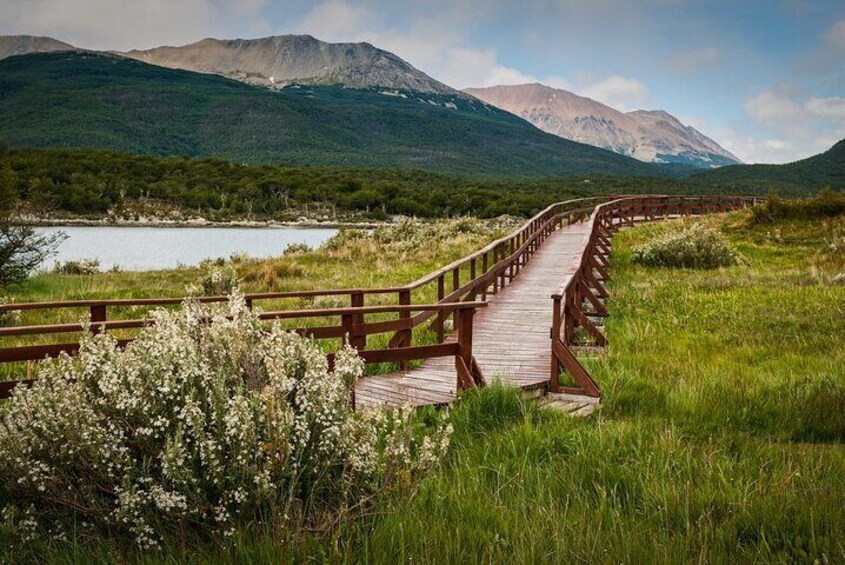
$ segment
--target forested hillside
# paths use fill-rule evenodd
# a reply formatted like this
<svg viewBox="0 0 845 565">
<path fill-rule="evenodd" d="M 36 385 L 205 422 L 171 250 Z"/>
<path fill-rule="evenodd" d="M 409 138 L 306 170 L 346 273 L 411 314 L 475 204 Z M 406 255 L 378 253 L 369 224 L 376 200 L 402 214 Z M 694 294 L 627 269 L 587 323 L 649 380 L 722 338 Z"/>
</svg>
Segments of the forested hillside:
<svg viewBox="0 0 845 565">
<path fill-rule="evenodd" d="M 796 162 L 779 165 L 760 164 L 756 165 L 733 165 L 696 174 L 691 180 L 719 187 L 727 191 L 738 189 L 764 189 L 792 191 L 802 189 L 813 191 L 826 187 L 837 189 L 845 189 L 845 139 L 837 143 L 828 151 Z"/>
<path fill-rule="evenodd" d="M 216 76 L 159 67 L 120 57 L 89 53 L 63 52 L 17 56 L 0 61 L 0 139 L 14 147 L 91 147 L 162 156 L 219 157 L 243 163 L 257 163 L 409 168 L 477 178 L 532 178 L 599 173 L 660 176 L 690 173 L 690 168 L 650 164 L 544 133 L 522 119 L 468 97 L 378 89 L 354 89 L 337 86 L 292 86 L 276 92 Z"/>
</svg>

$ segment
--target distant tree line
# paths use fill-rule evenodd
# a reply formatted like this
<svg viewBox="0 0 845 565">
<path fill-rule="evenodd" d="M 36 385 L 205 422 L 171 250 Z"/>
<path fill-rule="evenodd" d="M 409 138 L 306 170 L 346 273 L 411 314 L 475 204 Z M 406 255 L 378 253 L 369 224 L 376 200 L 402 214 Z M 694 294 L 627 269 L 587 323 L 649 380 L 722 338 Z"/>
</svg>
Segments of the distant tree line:
<svg viewBox="0 0 845 565">
<path fill-rule="evenodd" d="M 318 209 L 339 214 L 352 213 L 374 219 L 400 214 L 427 218 L 466 215 L 493 217 L 501 215 L 530 216 L 550 203 L 568 198 L 615 193 L 708 193 L 725 192 L 724 187 L 712 186 L 693 180 L 603 175 L 576 178 L 508 180 L 455 178 L 414 170 L 312 166 L 243 165 L 218 158 L 192 159 L 185 157 L 160 158 L 89 149 L 10 149 L 0 144 L 0 190 L 36 208 L 79 215 L 100 216 L 108 212 L 118 213 L 138 203 L 155 203 L 216 219 L 243 217 L 265 218 L 304 213 Z M 762 193 L 762 188 L 744 190 L 740 187 L 730 192 Z"/>
<path fill-rule="evenodd" d="M 355 169 L 330 167 L 242 165 L 217 158 L 198 159 L 137 156 L 100 150 L 74 149 L 0 149 L 0 183 L 19 198 L 36 206 L 82 215 L 100 215 L 110 210 L 119 211 L 132 202 L 158 202 L 211 217 L 270 217 L 293 210 L 301 211 L 315 205 L 341 212 L 357 212 L 374 219 L 396 214 L 432 217 L 467 215 L 492 217 L 504 214 L 527 216 L 560 199 L 603 193 L 662 190 L 677 190 L 677 180 L 599 176 L 587 178 L 512 181 L 473 179 L 459 179 L 413 170 L 381 169 Z"/>
</svg>

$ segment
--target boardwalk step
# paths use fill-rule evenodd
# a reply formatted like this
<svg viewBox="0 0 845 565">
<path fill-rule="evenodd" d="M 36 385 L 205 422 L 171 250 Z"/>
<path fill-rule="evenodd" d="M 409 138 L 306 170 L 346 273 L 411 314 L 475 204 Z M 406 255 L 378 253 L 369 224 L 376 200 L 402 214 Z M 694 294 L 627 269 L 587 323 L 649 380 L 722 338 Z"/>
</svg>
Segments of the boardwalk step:
<svg viewBox="0 0 845 565">
<path fill-rule="evenodd" d="M 548 393 L 537 401 L 543 406 L 554 409 L 569 414 L 574 417 L 583 417 L 592 414 L 596 409 L 600 408 L 600 399 L 582 395 L 559 393 Z"/>
</svg>

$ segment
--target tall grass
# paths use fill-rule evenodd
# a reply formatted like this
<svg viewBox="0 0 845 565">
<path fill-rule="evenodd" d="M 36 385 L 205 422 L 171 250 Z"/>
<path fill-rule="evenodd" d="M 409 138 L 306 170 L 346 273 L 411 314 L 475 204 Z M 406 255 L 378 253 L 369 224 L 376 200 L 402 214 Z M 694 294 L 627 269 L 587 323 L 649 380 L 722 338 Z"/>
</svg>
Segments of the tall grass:
<svg viewBox="0 0 845 565">
<path fill-rule="evenodd" d="M 845 271 L 845 258 L 828 244 L 845 224 L 845 219 L 756 225 L 748 212 L 705 221 L 723 232 L 748 263 L 711 271 L 677 271 L 631 264 L 631 249 L 642 242 L 684 228 L 689 222 L 666 222 L 623 231 L 614 240 L 608 352 L 583 359 L 604 389 L 603 408 L 592 418 L 576 419 L 539 407 L 513 390 L 495 386 L 465 395 L 450 413 L 455 430 L 450 451 L 438 470 L 419 485 L 375 500 L 372 514 L 346 523 L 336 529 L 283 540 L 262 529 L 240 531 L 234 541 L 200 548 L 173 543 L 162 554 L 142 556 L 143 562 L 247 562 L 438 563 L 471 562 L 522 563 L 737 563 L 845 562 L 845 418 L 845 287 L 830 285 L 826 273 Z M 69 562 L 108 561 L 114 554 L 104 547 L 87 548 L 78 540 L 70 549 L 54 548 L 45 555 Z"/>
</svg>

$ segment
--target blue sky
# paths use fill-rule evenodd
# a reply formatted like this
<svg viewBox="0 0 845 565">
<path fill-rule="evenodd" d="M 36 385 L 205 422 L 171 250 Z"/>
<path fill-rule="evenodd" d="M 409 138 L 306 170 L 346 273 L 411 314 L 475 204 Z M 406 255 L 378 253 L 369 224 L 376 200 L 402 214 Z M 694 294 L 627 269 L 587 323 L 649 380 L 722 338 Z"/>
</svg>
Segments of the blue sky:
<svg viewBox="0 0 845 565">
<path fill-rule="evenodd" d="M 845 0 L 525 0 L 519 3 L 496 0 L 327 0 L 322 2 L 250 0 L 0 0 L 0 33 L 24 33 L 53 36 L 82 47 L 117 50 L 186 43 L 206 37 L 246 38 L 285 33 L 308 33 L 326 41 L 367 41 L 396 53 L 432 76 L 458 88 L 539 81 L 589 96 L 623 110 L 662 108 L 703 131 L 747 162 L 785 162 L 823 151 L 845 135 Z"/>
</svg>

